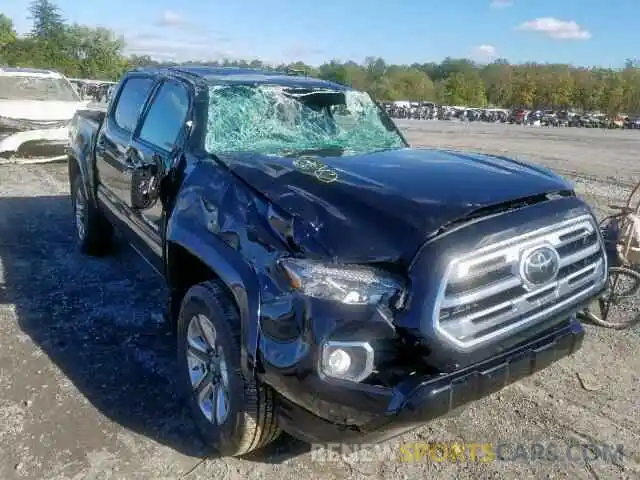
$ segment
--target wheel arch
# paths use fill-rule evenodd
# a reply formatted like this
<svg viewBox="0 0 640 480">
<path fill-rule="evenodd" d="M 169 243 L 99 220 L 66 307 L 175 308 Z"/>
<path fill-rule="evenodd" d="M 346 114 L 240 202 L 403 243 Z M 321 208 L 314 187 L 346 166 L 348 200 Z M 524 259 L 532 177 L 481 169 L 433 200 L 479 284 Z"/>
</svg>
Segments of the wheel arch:
<svg viewBox="0 0 640 480">
<path fill-rule="evenodd" d="M 171 323 L 175 326 L 182 299 L 190 287 L 205 281 L 216 280 L 221 283 L 235 304 L 239 314 L 241 334 L 241 365 L 246 374 L 250 374 L 255 364 L 258 345 L 260 292 L 258 278 L 253 268 L 240 257 L 238 253 L 205 229 L 189 230 L 178 227 L 175 223 L 169 225 L 165 248 L 165 275 L 170 294 L 169 303 Z"/>
<path fill-rule="evenodd" d="M 95 183 L 92 179 L 90 168 L 86 160 L 78 156 L 72 151 L 70 151 L 67 156 L 69 187 L 71 189 L 76 178 L 80 176 L 85 187 L 88 196 L 91 202 L 95 205 L 97 200 L 94 187 Z"/>
<path fill-rule="evenodd" d="M 74 182 L 79 175 L 82 179 L 83 183 L 86 185 L 87 174 L 86 170 L 86 166 L 81 162 L 75 156 L 70 153 L 67 158 L 67 162 L 69 183 L 70 188 L 72 187 Z"/>
</svg>

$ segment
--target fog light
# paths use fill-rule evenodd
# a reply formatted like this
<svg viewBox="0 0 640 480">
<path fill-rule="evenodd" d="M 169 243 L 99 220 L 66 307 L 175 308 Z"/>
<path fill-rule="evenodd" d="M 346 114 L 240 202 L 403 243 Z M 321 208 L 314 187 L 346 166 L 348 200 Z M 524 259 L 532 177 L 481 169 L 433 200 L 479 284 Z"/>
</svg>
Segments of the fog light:
<svg viewBox="0 0 640 480">
<path fill-rule="evenodd" d="M 327 370 L 331 371 L 334 375 L 342 375 L 348 372 L 349 368 L 351 365 L 351 358 L 349 354 L 345 351 L 341 349 L 336 349 L 329 354 L 327 362 Z"/>
<path fill-rule="evenodd" d="M 329 377 L 350 381 L 359 382 L 367 378 L 373 372 L 374 366 L 374 351 L 370 344 L 366 342 L 356 342 L 328 341 L 323 344 L 320 366 L 320 372 Z"/>
</svg>

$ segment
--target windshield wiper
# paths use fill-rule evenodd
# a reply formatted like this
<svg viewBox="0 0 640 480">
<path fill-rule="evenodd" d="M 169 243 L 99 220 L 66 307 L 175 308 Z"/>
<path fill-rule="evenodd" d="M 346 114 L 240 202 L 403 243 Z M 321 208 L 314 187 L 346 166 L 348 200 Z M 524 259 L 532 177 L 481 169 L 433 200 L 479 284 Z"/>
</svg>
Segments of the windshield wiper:
<svg viewBox="0 0 640 480">
<path fill-rule="evenodd" d="M 342 146 L 332 146 L 330 145 L 328 146 L 317 147 L 313 148 L 301 149 L 294 153 L 295 155 L 316 154 L 323 154 L 323 153 L 331 155 L 332 154 L 337 154 L 341 155 L 347 149 Z"/>
<path fill-rule="evenodd" d="M 352 152 L 365 155 L 375 153 L 398 149 L 403 147 L 392 146 L 368 149 L 353 148 L 349 146 L 330 146 L 326 146 L 313 148 L 285 149 L 281 150 L 281 155 L 285 157 L 294 157 L 308 155 L 333 156 L 342 156 L 347 152 Z"/>
</svg>

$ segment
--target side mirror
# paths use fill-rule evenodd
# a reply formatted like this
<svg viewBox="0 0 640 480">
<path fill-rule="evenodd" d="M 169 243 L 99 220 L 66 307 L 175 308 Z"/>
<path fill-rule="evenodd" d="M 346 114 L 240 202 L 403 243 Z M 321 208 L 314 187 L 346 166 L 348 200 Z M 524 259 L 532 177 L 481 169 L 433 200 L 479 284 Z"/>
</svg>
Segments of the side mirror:
<svg viewBox="0 0 640 480">
<path fill-rule="evenodd" d="M 158 200 L 160 196 L 160 187 L 162 171 L 161 161 L 154 164 L 147 164 L 138 166 L 132 170 L 131 187 L 131 204 L 133 209 L 138 210 L 145 210 L 151 208 Z"/>
</svg>

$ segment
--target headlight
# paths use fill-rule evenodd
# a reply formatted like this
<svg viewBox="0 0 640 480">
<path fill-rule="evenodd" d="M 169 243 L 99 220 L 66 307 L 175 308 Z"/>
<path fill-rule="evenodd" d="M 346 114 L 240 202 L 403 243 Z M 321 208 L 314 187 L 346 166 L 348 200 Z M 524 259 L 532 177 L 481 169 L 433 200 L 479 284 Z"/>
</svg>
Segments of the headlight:
<svg viewBox="0 0 640 480">
<path fill-rule="evenodd" d="M 374 351 L 368 342 L 352 342 L 326 341 L 322 347 L 320 367 L 321 372 L 327 376 L 334 378 L 356 382 L 360 382 L 368 377 L 374 371 Z"/>
<path fill-rule="evenodd" d="M 376 304 L 385 298 L 389 298 L 401 294 L 404 288 L 401 280 L 382 270 L 364 266 L 345 265 L 321 263 L 299 259 L 288 258 L 280 260 L 280 264 L 286 272 L 293 287 L 308 296 L 336 301 L 347 304 Z"/>
</svg>

